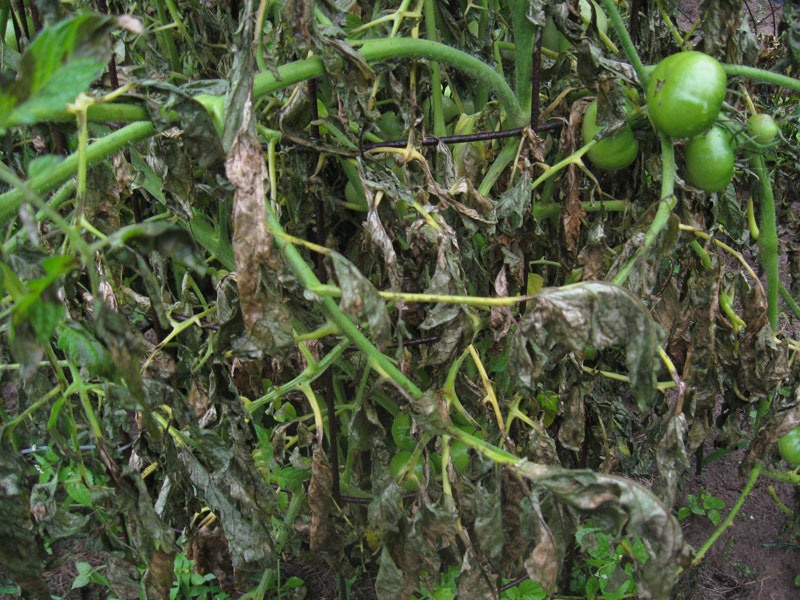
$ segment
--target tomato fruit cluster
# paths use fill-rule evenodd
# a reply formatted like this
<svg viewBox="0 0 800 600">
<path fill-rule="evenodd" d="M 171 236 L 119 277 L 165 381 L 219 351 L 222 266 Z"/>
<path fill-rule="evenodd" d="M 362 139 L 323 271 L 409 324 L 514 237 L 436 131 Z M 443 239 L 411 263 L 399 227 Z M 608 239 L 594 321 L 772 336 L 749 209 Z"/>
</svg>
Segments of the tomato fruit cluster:
<svg viewBox="0 0 800 600">
<path fill-rule="evenodd" d="M 601 169 L 613 171 L 628 167 L 635 159 L 638 152 L 638 143 L 629 124 L 626 124 L 622 130 L 608 137 L 602 139 L 587 152 L 587 156 L 594 165 Z M 582 132 L 584 144 L 593 139 L 602 129 L 596 122 L 598 103 L 595 99 L 587 108 L 582 123 Z"/>
<path fill-rule="evenodd" d="M 690 51 L 671 55 L 660 62 L 651 74 L 647 86 L 647 102 L 651 120 L 658 130 L 674 138 L 689 138 L 706 131 L 716 120 L 726 93 L 727 77 L 720 63 L 712 57 L 700 52 Z"/>
<path fill-rule="evenodd" d="M 788 463 L 793 466 L 800 465 L 800 427 L 797 427 L 782 437 L 779 441 L 779 449 L 781 457 Z"/>
</svg>

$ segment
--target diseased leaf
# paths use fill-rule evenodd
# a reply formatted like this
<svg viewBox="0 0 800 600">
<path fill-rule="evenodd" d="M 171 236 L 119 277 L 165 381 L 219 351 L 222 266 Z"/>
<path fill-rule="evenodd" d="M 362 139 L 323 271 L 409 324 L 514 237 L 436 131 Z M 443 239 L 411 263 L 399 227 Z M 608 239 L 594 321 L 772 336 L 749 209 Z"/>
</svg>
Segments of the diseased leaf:
<svg viewBox="0 0 800 600">
<path fill-rule="evenodd" d="M 265 269 L 277 270 L 281 263 L 274 246 L 272 234 L 267 231 L 265 205 L 265 181 L 267 176 L 259 142 L 248 128 L 243 128 L 234 140 L 225 162 L 227 176 L 235 188 L 234 199 L 234 230 L 232 244 L 236 263 L 239 297 L 244 323 L 248 332 L 259 347 L 268 354 L 275 355 L 285 354 L 293 345 L 292 316 L 286 304 L 279 298 L 276 290 L 265 285 L 269 278 L 262 276 L 262 264 Z M 247 114 L 246 125 L 252 118 L 252 102 L 248 101 L 244 106 Z"/>
<path fill-rule="evenodd" d="M 330 252 L 328 257 L 332 264 L 342 293 L 340 308 L 358 323 L 363 320 L 367 321 L 376 344 L 380 348 L 386 347 L 391 338 L 391 324 L 384 300 L 379 295 L 375 288 L 351 262 L 337 252 Z"/>
<path fill-rule="evenodd" d="M 522 463 L 511 468 L 521 475 L 530 479 L 551 492 L 558 501 L 591 517 L 598 526 L 616 540 L 641 538 L 647 552 L 647 560 L 643 563 L 635 561 L 634 566 L 639 595 L 643 599 L 667 600 L 677 578 L 679 570 L 688 557 L 689 548 L 684 544 L 679 523 L 666 506 L 648 490 L 639 484 L 621 477 L 588 471 L 546 470 L 532 463 Z"/>
<path fill-rule="evenodd" d="M 661 332 L 640 300 L 621 287 L 603 282 L 588 282 L 556 288 L 545 288 L 531 301 L 529 310 L 520 321 L 518 330 L 512 334 L 510 361 L 512 372 L 522 386 L 533 391 L 538 378 L 545 369 L 553 365 L 569 352 L 582 352 L 586 344 L 601 349 L 611 346 L 624 346 L 632 390 L 641 410 L 648 410 L 656 393 L 657 346 Z"/>
</svg>

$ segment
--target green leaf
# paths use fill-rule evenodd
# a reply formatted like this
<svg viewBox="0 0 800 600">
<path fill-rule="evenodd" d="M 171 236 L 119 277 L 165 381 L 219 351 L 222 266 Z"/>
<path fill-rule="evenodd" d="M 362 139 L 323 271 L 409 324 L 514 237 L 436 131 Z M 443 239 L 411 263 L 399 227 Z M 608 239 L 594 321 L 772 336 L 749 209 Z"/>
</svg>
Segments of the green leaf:
<svg viewBox="0 0 800 600">
<path fill-rule="evenodd" d="M 73 581 L 71 589 L 75 589 L 83 587 L 91 583 L 91 576 L 94 570 L 92 566 L 89 563 L 77 561 L 75 564 L 78 573 L 77 577 Z"/>
<path fill-rule="evenodd" d="M 107 33 L 114 21 L 111 17 L 96 15 L 83 15 L 64 21 L 53 27 L 45 26 L 20 60 L 17 76 L 13 83 L 0 93 L 0 130 L 10 126 L 36 123 L 64 110 L 82 92 L 88 89 L 91 83 L 101 75 L 111 56 L 110 39 Z"/>
<path fill-rule="evenodd" d="M 86 486 L 82 483 L 70 483 L 66 485 L 66 490 L 68 494 L 74 501 L 83 506 L 90 507 L 92 506 L 91 494 Z"/>
<path fill-rule="evenodd" d="M 28 174 L 29 178 L 33 178 L 43 174 L 55 168 L 59 163 L 63 161 L 63 157 L 55 155 L 49 155 L 49 154 L 37 158 L 31 161 L 28 167 Z"/>
</svg>

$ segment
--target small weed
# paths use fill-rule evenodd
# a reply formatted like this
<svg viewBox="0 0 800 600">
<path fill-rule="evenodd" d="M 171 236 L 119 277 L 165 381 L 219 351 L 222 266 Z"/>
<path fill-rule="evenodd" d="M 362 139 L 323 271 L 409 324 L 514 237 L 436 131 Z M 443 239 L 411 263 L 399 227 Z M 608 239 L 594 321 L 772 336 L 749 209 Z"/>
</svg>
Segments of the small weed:
<svg viewBox="0 0 800 600">
<path fill-rule="evenodd" d="M 688 506 L 682 507 L 678 510 L 678 519 L 684 520 L 693 515 L 706 516 L 714 525 L 718 525 L 721 519 L 720 510 L 725 508 L 725 503 L 720 499 L 714 496 L 709 492 L 705 490 L 701 490 L 700 496 L 696 496 L 691 494 L 687 495 Z"/>
</svg>

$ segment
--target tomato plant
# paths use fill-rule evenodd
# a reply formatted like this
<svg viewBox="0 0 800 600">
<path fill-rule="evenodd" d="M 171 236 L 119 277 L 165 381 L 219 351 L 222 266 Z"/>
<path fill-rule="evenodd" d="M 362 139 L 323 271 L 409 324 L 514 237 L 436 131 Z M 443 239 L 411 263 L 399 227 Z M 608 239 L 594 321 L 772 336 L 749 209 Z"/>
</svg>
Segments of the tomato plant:
<svg viewBox="0 0 800 600">
<path fill-rule="evenodd" d="M 635 159 L 638 152 L 638 143 L 629 124 L 626 124 L 620 131 L 599 141 L 587 153 L 589 160 L 596 166 L 601 169 L 613 171 L 628 167 Z M 582 123 L 582 132 L 584 143 L 588 143 L 592 139 L 603 129 L 596 122 L 598 103 L 595 99 L 587 108 Z"/>
<path fill-rule="evenodd" d="M 688 138 L 703 132 L 711 126 L 717 118 L 726 92 L 727 77 L 720 63 L 712 57 L 700 52 L 691 51 L 674 54 L 662 60 L 653 71 L 647 85 L 647 101 L 652 122 L 658 130 L 674 138 Z"/>
<path fill-rule="evenodd" d="M 760 113 L 750 117 L 747 123 L 747 130 L 753 141 L 761 145 L 766 145 L 772 143 L 778 134 L 779 128 L 775 120 L 771 115 Z"/>
<path fill-rule="evenodd" d="M 782 437 L 779 441 L 779 448 L 781 456 L 786 462 L 793 466 L 800 465 L 800 427 L 797 427 Z"/>
<path fill-rule="evenodd" d="M 689 182 L 693 185 L 707 192 L 719 192 L 725 189 L 731 182 L 734 170 L 734 153 L 731 147 L 729 134 L 725 128 L 714 126 L 706 132 L 692 138 L 686 147 L 686 175 Z"/>
</svg>

